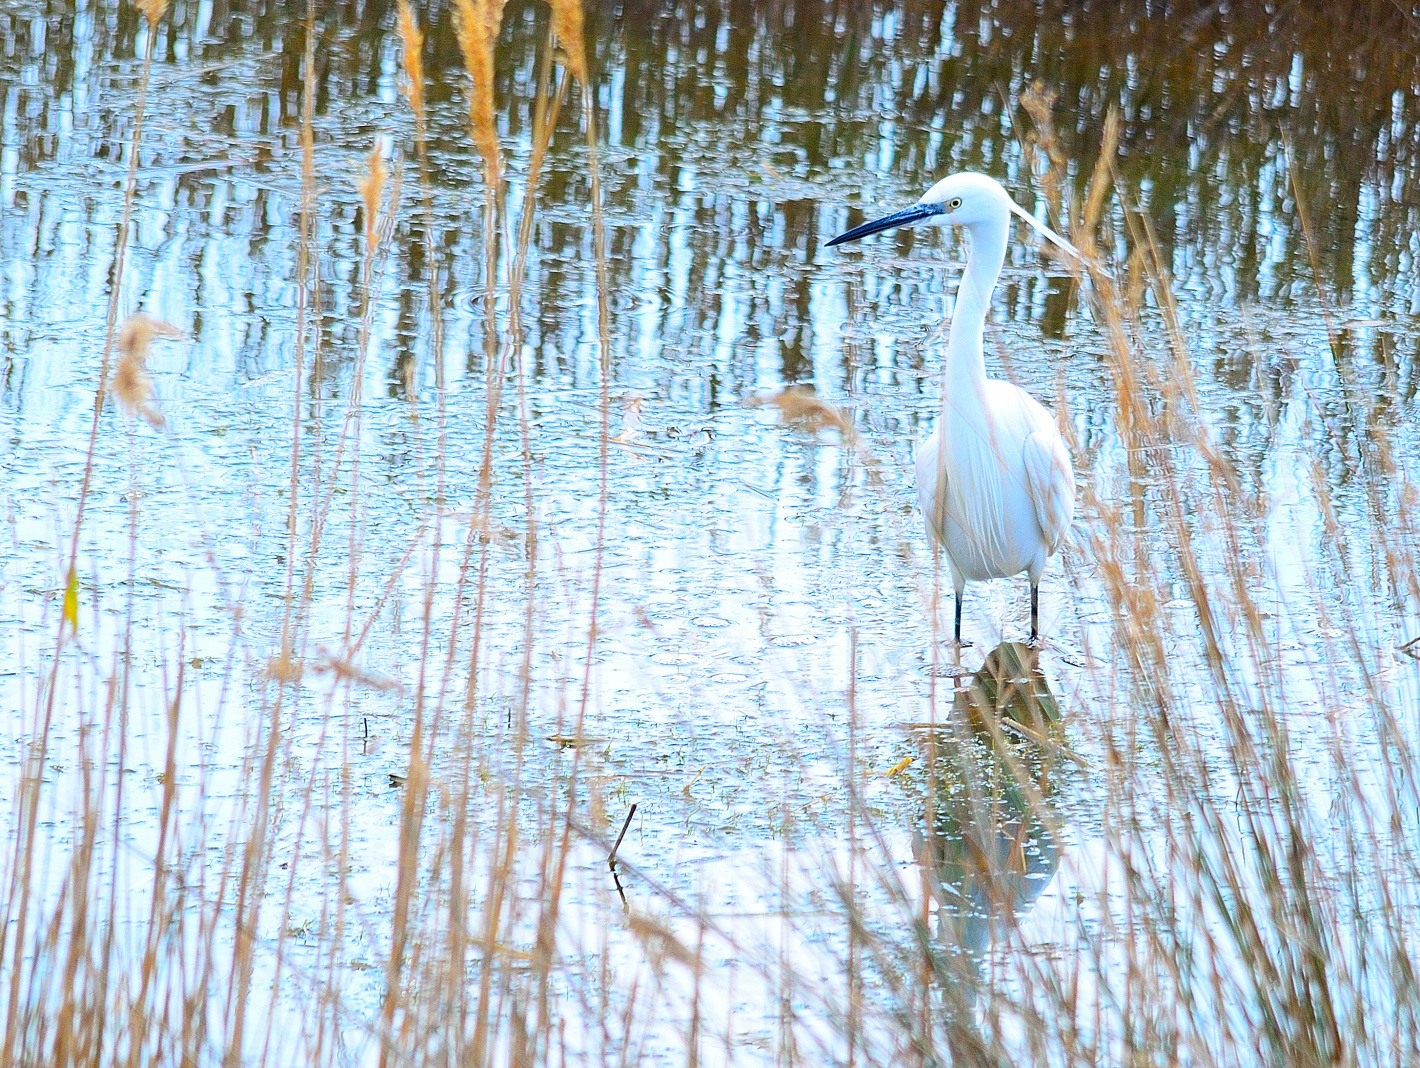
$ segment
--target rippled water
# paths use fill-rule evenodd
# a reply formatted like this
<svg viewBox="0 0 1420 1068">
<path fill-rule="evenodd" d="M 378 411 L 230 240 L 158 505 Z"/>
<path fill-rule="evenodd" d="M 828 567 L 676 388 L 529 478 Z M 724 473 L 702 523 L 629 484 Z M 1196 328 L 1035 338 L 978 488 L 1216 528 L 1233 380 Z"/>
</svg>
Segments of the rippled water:
<svg viewBox="0 0 1420 1068">
<path fill-rule="evenodd" d="M 1120 203 L 1147 214 L 1177 295 L 1201 418 L 1247 521 L 1239 539 L 1200 513 L 1190 548 L 1210 585 L 1241 569 L 1266 614 L 1267 663 L 1292 699 L 1310 804 L 1328 797 L 1329 717 L 1378 685 L 1413 739 L 1417 708 L 1415 664 L 1389 651 L 1417 633 L 1417 603 L 1379 530 L 1413 474 L 1420 361 L 1420 175 L 1415 34 L 1403 12 L 1345 28 L 1302 10 L 1150 14 L 1148 5 L 726 3 L 706 10 L 628 3 L 587 13 L 606 232 L 610 436 L 604 551 L 598 554 L 602 393 L 590 159 L 574 87 L 538 179 L 521 302 L 522 351 L 504 348 L 549 17 L 541 5 L 509 5 L 496 46 L 495 118 L 508 170 L 499 235 L 487 231 L 482 162 L 468 132 L 464 72 L 448 11 L 424 10 L 433 177 L 422 183 L 390 4 L 324 5 L 316 20 L 311 322 L 302 319 L 300 127 L 305 26 L 285 4 L 177 1 L 158 32 L 119 307 L 176 323 L 186 340 L 155 342 L 149 365 L 166 431 L 102 410 L 77 560 L 77 631 L 50 680 L 104 338 L 146 29 L 130 6 L 18 2 L 0 12 L 0 456 L 8 549 L 0 557 L 0 691 L 13 711 L 0 743 L 12 797 L 36 739 L 49 732 L 44 892 L 57 892 L 110 682 L 125 690 L 124 746 L 102 744 L 133 796 L 120 878 L 149 887 L 172 692 L 184 693 L 179 767 L 185 818 L 219 835 L 245 820 L 274 708 L 282 717 L 272 893 L 289 904 L 267 909 L 259 937 L 314 969 L 335 822 L 348 832 L 349 884 L 371 933 L 389 908 L 415 694 L 442 688 L 438 775 L 467 757 L 535 814 L 553 811 L 576 759 L 587 793 L 578 817 L 593 836 L 572 855 L 569 953 L 630 953 L 598 942 L 597 918 L 621 913 L 601 848 L 638 804 L 620 853 L 632 902 L 692 901 L 721 924 L 826 905 L 787 872 L 841 850 L 852 765 L 897 866 L 948 888 L 974 878 L 943 832 L 921 725 L 944 718 L 961 686 L 931 615 L 935 581 L 907 465 L 912 444 L 937 412 L 940 340 L 964 249 L 950 234 L 918 231 L 829 251 L 823 241 L 959 169 L 982 169 L 1062 227 L 1077 216 L 1111 102 L 1123 115 L 1110 250 L 1122 264 L 1135 248 Z M 1134 709 L 1106 529 L 1122 522 L 1162 587 L 1179 690 L 1211 699 L 1181 548 L 1151 517 L 1170 506 L 1163 486 L 1139 484 L 1118 427 L 1108 341 L 1071 275 L 1025 241 L 1012 244 L 987 339 L 988 365 L 1064 414 L 1084 495 L 1074 538 L 1043 584 L 1044 673 L 1063 713 L 1071 758 L 1049 778 L 1053 833 L 1010 816 L 1003 841 L 1034 850 L 1005 897 L 1026 946 L 1074 945 L 1077 894 L 1112 885 L 1099 859 L 1107 792 L 1099 771 Z M 973 586 L 961 678 L 1027 626 L 1024 583 Z M 373 148 L 389 162 L 396 213 L 367 287 L 360 181 Z M 785 424 L 764 397 L 797 382 L 849 413 L 854 434 Z M 1021 97 L 1036 79 L 1051 91 L 1068 182 L 1054 190 Z M 777 1013 L 732 990 L 726 1048 L 768 1058 Z M 360 944 L 344 990 L 354 1013 L 373 1013 L 384 986 L 380 951 Z M 477 531 L 489 392 L 495 385 L 490 520 Z M 1167 330 L 1155 308 L 1145 342 L 1168 379 Z M 300 685 L 268 669 L 295 633 Z M 1381 427 L 1395 465 L 1378 477 L 1368 450 Z M 1223 733 L 1206 708 L 1189 728 L 1224 749 Z M 443 351 L 434 352 L 429 280 L 441 297 Z M 1210 469 L 1181 450 L 1182 478 L 1204 486 Z M 1248 648 L 1235 619 L 1222 621 L 1230 656 Z M 524 914 L 507 935 L 526 950 L 536 933 Z M 474 686 L 469 619 L 483 619 Z M 596 642 L 587 643 L 593 583 L 599 591 Z M 1355 634 L 1354 660 L 1330 655 Z"/>
</svg>

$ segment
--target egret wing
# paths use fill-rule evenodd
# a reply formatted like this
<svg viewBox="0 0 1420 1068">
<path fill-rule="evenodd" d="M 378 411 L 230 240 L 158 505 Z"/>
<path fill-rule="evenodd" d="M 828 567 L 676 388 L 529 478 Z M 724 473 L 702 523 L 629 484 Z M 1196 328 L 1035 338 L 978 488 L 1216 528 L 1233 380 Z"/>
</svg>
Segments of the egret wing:
<svg viewBox="0 0 1420 1068">
<path fill-rule="evenodd" d="M 1075 484 L 1069 455 L 1057 430 L 1052 424 L 1048 429 L 1038 430 L 1027 437 L 1024 446 L 1024 461 L 1027 489 L 1049 553 L 1053 554 L 1058 548 L 1073 519 L 1075 495 Z"/>
<path fill-rule="evenodd" d="M 915 459 L 919 501 L 929 534 L 940 544 L 944 539 L 945 513 L 948 486 L 946 466 L 940 426 L 917 448 Z"/>
</svg>

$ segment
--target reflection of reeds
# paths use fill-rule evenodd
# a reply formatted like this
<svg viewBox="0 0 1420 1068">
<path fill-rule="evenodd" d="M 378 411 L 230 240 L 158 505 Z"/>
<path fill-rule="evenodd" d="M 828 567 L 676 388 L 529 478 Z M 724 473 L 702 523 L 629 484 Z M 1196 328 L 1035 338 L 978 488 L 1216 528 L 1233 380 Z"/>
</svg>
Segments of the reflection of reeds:
<svg viewBox="0 0 1420 1068">
<path fill-rule="evenodd" d="M 494 51 L 501 23 L 505 0 L 455 0 L 453 11 L 458 42 L 469 78 L 468 111 L 471 134 L 484 162 L 489 187 L 496 187 L 502 176 L 502 161 L 496 126 L 493 83 L 494 77 Z"/>
<path fill-rule="evenodd" d="M 557 41 L 561 44 L 564 61 L 571 76 L 585 88 L 589 85 L 587 61 L 584 39 L 584 14 L 581 0 L 550 0 L 552 15 L 552 31 Z"/>
<path fill-rule="evenodd" d="M 424 36 L 408 0 L 400 0 L 398 11 L 398 28 L 402 45 L 402 57 L 406 76 L 404 90 L 416 123 L 418 141 L 421 147 L 421 157 L 424 153 L 423 146 L 427 133 L 427 118 L 425 107 L 423 56 Z"/>
</svg>

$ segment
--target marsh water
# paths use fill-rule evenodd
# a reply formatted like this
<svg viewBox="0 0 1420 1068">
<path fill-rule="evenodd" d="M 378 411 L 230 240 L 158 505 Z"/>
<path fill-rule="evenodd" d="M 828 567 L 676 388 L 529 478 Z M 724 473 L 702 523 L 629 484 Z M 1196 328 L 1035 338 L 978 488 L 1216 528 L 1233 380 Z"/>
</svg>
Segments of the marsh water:
<svg viewBox="0 0 1420 1068">
<path fill-rule="evenodd" d="M 114 276 L 148 23 L 127 4 L 15 2 L 0 9 L 0 695 L 0 797 L 40 775 L 35 898 L 61 895 L 89 790 L 119 791 L 124 820 L 104 871 L 146 901 L 165 785 L 177 770 L 181 881 L 217 915 L 237 907 L 215 875 L 246 836 L 265 746 L 280 734 L 270 785 L 270 898 L 255 935 L 262 1012 L 302 1021 L 302 979 L 338 960 L 351 1061 L 373 1057 L 415 706 L 444 709 L 432 746 L 432 819 L 471 765 L 489 827 L 511 805 L 536 843 L 575 825 L 557 943 L 571 1048 L 671 1060 L 704 997 L 708 1059 L 783 1062 L 784 1019 L 814 1019 L 814 986 L 768 980 L 736 952 L 769 945 L 805 976 L 836 973 L 853 941 L 824 871 L 854 870 L 876 945 L 910 945 L 914 916 L 971 961 L 943 1019 L 1020 990 L 1008 959 L 1058 961 L 1104 930 L 1127 930 L 1109 822 L 1169 807 L 1148 774 L 1131 778 L 1127 805 L 1105 765 L 1160 759 L 1139 709 L 1126 589 L 1149 587 L 1189 732 L 1217 762 L 1220 805 L 1237 796 L 1191 584 L 1248 591 L 1263 649 L 1224 611 L 1222 646 L 1284 694 L 1300 803 L 1327 825 L 1343 752 L 1364 796 L 1409 784 L 1418 722 L 1416 660 L 1395 650 L 1420 633 L 1402 526 L 1420 417 L 1420 29 L 1404 4 L 1330 14 L 1255 5 L 757 2 L 593 5 L 584 23 L 595 133 L 571 83 L 529 193 L 540 110 L 567 75 L 543 4 L 509 3 L 497 34 L 492 102 L 506 177 L 490 215 L 455 25 L 444 5 L 423 8 L 430 170 L 420 169 L 392 3 L 277 4 L 176 0 L 157 29 L 125 259 Z M 985 740 L 950 772 L 933 772 L 937 736 L 992 651 L 1014 664 L 1028 620 L 1024 580 L 970 587 L 964 651 L 944 646 L 951 611 L 916 508 L 909 455 L 939 409 L 940 351 L 965 248 L 949 231 L 913 231 L 833 250 L 824 241 L 963 168 L 995 175 L 1021 204 L 1064 231 L 1078 218 L 1112 104 L 1122 119 L 1103 256 L 1122 266 L 1137 247 L 1125 211 L 1147 218 L 1172 289 L 1206 454 L 1178 452 L 1176 476 L 1236 498 L 1241 531 L 1200 513 L 1187 546 L 1148 519 L 1170 499 L 1131 464 L 1108 339 L 1077 271 L 1015 233 L 987 332 L 987 364 L 1060 414 L 1083 493 L 1072 538 L 1043 583 L 1040 673 L 1059 753 L 1001 773 Z M 89 441 L 113 286 L 119 319 L 140 310 L 181 329 L 148 358 L 162 429 L 106 403 Z M 598 1037 L 595 1006 L 626 1008 L 640 953 L 654 958 L 660 1023 Z M 42 1007 L 58 975 L 7 916 L 7 977 Z M 499 939 L 527 959 L 548 884 L 528 874 Z M 656 915 L 705 961 L 683 969 L 650 951 L 636 915 Z M 1173 378 L 1168 317 L 1146 296 L 1141 347 Z M 382 220 L 371 230 L 360 187 L 375 151 L 389 166 Z M 797 385 L 846 415 L 801 419 L 775 396 Z M 867 876 L 851 843 L 869 839 L 903 894 Z M 323 880 L 337 879 L 357 919 L 336 930 Z M 116 941 L 148 913 L 113 889 Z M 302 188 L 302 113 L 309 102 L 315 174 Z M 1050 102 L 1052 141 L 1021 105 L 1028 93 Z M 614 882 L 605 857 L 633 803 Z M 77 524 L 76 603 L 66 575 Z M 9 809 L 11 842 L 30 814 Z"/>
</svg>

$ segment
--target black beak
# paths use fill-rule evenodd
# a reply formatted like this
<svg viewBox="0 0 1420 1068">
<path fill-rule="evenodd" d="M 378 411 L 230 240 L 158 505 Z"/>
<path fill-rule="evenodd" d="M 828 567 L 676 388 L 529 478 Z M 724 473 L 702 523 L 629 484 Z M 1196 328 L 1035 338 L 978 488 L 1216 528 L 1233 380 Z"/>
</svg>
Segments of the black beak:
<svg viewBox="0 0 1420 1068">
<path fill-rule="evenodd" d="M 944 212 L 943 205 L 918 203 L 912 206 L 876 220 L 862 224 L 826 242 L 826 246 L 830 247 L 846 242 L 855 240 L 887 230 L 918 223 Z"/>
</svg>

